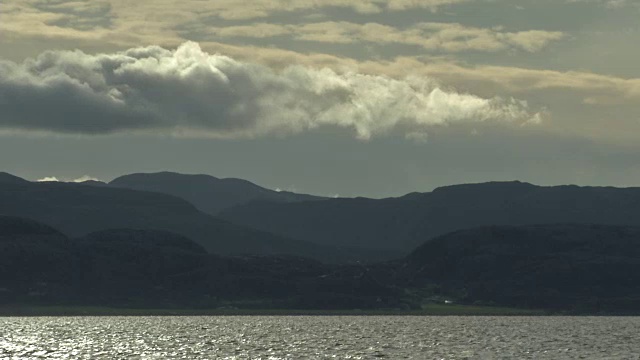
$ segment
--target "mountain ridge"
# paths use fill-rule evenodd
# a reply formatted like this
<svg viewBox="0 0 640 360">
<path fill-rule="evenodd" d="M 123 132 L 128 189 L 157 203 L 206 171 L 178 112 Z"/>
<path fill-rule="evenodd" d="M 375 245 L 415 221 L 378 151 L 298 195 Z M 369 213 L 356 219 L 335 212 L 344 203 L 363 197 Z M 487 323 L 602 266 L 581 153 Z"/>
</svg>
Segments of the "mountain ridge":
<svg viewBox="0 0 640 360">
<path fill-rule="evenodd" d="M 29 182 L 29 181 L 22 178 L 6 172 L 0 172 L 0 183 L 24 183 Z"/>
<path fill-rule="evenodd" d="M 329 261 L 336 259 L 350 261 L 346 259 L 357 260 L 361 256 L 377 258 L 376 252 L 365 249 L 358 253 L 359 249 L 351 248 L 351 252 L 332 247 L 292 239 L 234 224 L 199 211 L 194 205 L 179 197 L 158 193 L 111 187 L 95 186 L 72 183 L 48 182 L 21 182 L 19 183 L 0 183 L 0 215 L 9 215 L 32 219 L 49 225 L 72 237 L 76 237 L 103 230 L 118 228 L 160 230 L 175 232 L 198 242 L 209 251 L 222 254 L 290 254 L 320 258 Z"/>
<path fill-rule="evenodd" d="M 640 188 L 557 186 L 539 186 L 522 182 L 491 182 L 487 183 L 454 185 L 438 188 L 428 193 L 411 193 L 402 197 L 379 199 L 363 199 L 353 198 L 329 199 L 319 202 L 283 203 L 254 202 L 238 206 L 222 211 L 219 216 L 232 222 L 282 235 L 319 243 L 377 247 L 408 251 L 430 238 L 457 230 L 487 225 L 523 225 L 541 223 L 587 223 L 621 225 L 640 225 Z"/>
<path fill-rule="evenodd" d="M 136 173 L 121 176 L 109 182 L 109 186 L 164 193 L 180 197 L 189 201 L 202 211 L 215 215 L 227 208 L 256 200 L 264 200 L 278 202 L 289 202 L 323 200 L 323 197 L 267 189 L 247 180 L 235 178 L 218 178 L 210 175 L 200 174 L 185 174 L 165 171 L 154 173 Z"/>
</svg>

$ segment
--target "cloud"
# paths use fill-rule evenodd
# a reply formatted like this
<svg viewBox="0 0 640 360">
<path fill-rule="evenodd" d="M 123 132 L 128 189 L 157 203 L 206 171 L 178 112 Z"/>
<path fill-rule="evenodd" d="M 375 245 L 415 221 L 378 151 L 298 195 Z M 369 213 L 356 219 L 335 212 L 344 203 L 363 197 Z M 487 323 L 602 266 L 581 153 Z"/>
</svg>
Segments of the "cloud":
<svg viewBox="0 0 640 360">
<path fill-rule="evenodd" d="M 324 0 L 320 1 L 308 0 L 254 0 L 246 2 L 239 2 L 235 0 L 218 0 L 214 1 L 188 0 L 177 2 L 170 0 L 144 0 L 136 2 L 133 6 L 130 1 L 120 0 L 111 0 L 112 4 L 119 8 L 130 8 L 134 6 L 141 9 L 163 12 L 167 10 L 172 10 L 180 13 L 197 9 L 199 13 L 210 14 L 216 17 L 229 20 L 246 20 L 267 17 L 275 13 L 296 12 L 334 7 L 354 10 L 356 12 L 364 14 L 380 13 L 386 11 L 399 11 L 411 9 L 427 9 L 433 11 L 445 6 L 474 1 L 475 0 L 361 0 L 357 1 L 349 0 Z"/>
<path fill-rule="evenodd" d="M 329 21 L 325 22 L 290 25 L 263 23 L 247 25 L 219 27 L 213 27 L 202 24 L 196 24 L 191 26 L 215 38 L 224 37 L 239 37 L 262 38 L 280 36 L 289 36 L 299 40 L 330 43 L 350 43 L 365 42 L 373 44 L 400 44 L 420 46 L 425 49 L 451 52 L 470 51 L 496 51 L 514 49 L 536 52 L 547 46 L 550 42 L 560 40 L 565 37 L 565 33 L 554 31 L 531 30 L 515 32 L 506 32 L 495 29 L 471 27 L 455 23 L 418 23 L 406 28 L 402 29 L 376 23 L 368 23 L 362 24 L 347 22 L 338 22 Z"/>
<path fill-rule="evenodd" d="M 51 38 L 84 39 L 96 39 L 121 44 L 138 44 L 142 41 L 156 43 L 176 40 L 177 36 L 174 29 L 182 24 L 191 24 L 200 21 L 202 17 L 228 21 L 243 21 L 268 17 L 275 14 L 303 12 L 318 14 L 325 8 L 338 8 L 349 9 L 362 14 L 380 13 L 386 11 L 397 11 L 417 8 L 435 11 L 444 6 L 467 2 L 472 0 L 366 0 L 359 1 L 345 0 L 254 0 L 245 2 L 234 0 L 217 0 L 213 1 L 191 0 L 176 1 L 172 0 L 11 0 L 2 5 L 2 21 L 0 21 L 0 31 L 25 36 Z"/>
<path fill-rule="evenodd" d="M 108 28 L 111 24 L 112 19 L 111 10 L 111 5 L 108 1 L 100 0 L 76 0 L 72 1 L 58 0 L 54 1 L 46 0 L 32 0 L 31 4 L 33 8 L 45 13 L 50 13 L 59 17 L 49 20 L 46 24 L 60 27 L 81 30 L 90 30 L 98 28 Z"/>
<path fill-rule="evenodd" d="M 55 177 L 43 177 L 45 178 L 38 179 L 37 182 L 59 182 L 60 180 Z"/>
<path fill-rule="evenodd" d="M 86 175 L 85 175 L 78 178 L 71 180 L 71 182 L 78 183 L 80 183 L 88 181 L 102 181 L 98 179 L 97 178 Z"/>
<path fill-rule="evenodd" d="M 437 50 L 450 52 L 471 51 L 497 51 L 511 49 L 519 49 L 531 52 L 539 51 L 550 42 L 562 39 L 565 35 L 560 32 L 537 31 L 503 32 L 493 29 L 471 27 L 455 23 L 419 23 L 405 29 L 400 29 L 375 23 L 358 24 L 343 22 L 327 22 L 315 24 L 306 24 L 294 30 L 293 33 L 297 34 L 298 39 L 325 42 L 350 43 L 360 41 L 372 43 L 403 44 L 420 46 L 428 50 Z"/>
<path fill-rule="evenodd" d="M 78 183 L 89 181 L 102 181 L 98 179 L 87 175 L 83 176 L 75 179 L 69 180 L 69 182 Z M 35 181 L 40 182 L 57 182 L 68 181 L 63 179 L 62 180 L 54 176 L 46 176 L 48 177 L 41 178 Z"/>
<path fill-rule="evenodd" d="M 319 53 L 302 53 L 282 49 L 247 46 L 237 46 L 213 42 L 206 42 L 201 44 L 209 51 L 229 54 L 238 60 L 258 62 L 274 68 L 284 69 L 288 64 L 299 64 L 314 68 L 330 67 L 345 72 L 354 72 L 374 76 L 379 75 L 398 79 L 410 76 L 427 77 L 488 98 L 501 94 L 510 94 L 517 97 L 525 97 L 545 95 L 554 96 L 549 90 L 562 91 L 566 96 L 566 101 L 571 101 L 574 96 L 580 100 L 572 106 L 593 105 L 636 105 L 640 99 L 640 77 L 624 77 L 596 73 L 585 70 L 570 71 L 484 64 L 473 65 L 451 57 L 419 56 L 398 56 L 391 60 L 372 59 L 359 61 L 354 59 Z"/>
<path fill-rule="evenodd" d="M 188 39 L 193 39 L 189 31 L 194 31 L 198 36 L 266 38 L 285 35 L 296 39 L 332 43 L 341 43 L 361 41 L 386 44 L 397 43 L 416 45 L 431 50 L 456 52 L 468 50 L 479 51 L 496 51 L 514 48 L 534 52 L 550 43 L 566 37 L 562 32 L 537 30 L 505 32 L 489 28 L 479 28 L 452 23 L 427 23 L 409 24 L 402 29 L 376 23 L 327 22 L 298 24 L 299 18 L 323 15 L 326 8 L 347 8 L 363 14 L 412 10 L 437 12 L 441 7 L 473 2 L 478 0 L 370 0 L 361 1 L 341 0 L 255 0 L 248 2 L 229 0 L 204 1 L 198 0 L 184 0 L 179 2 L 167 0 L 142 0 L 133 2 L 121 0 L 15 0 L 3 7 L 4 19 L 0 23 L 0 31 L 15 39 L 28 38 L 38 38 L 105 43 L 118 46 L 135 46 L 148 43 L 174 46 Z M 296 17 L 293 24 L 282 23 L 281 16 Z M 270 16 L 277 16 L 276 23 L 269 23 Z M 257 18 L 265 22 L 255 23 Z M 294 12 L 302 12 L 299 16 Z"/>
<path fill-rule="evenodd" d="M 567 0 L 568 2 L 573 3 L 580 3 L 578 2 L 587 3 L 592 3 L 604 6 L 611 9 L 617 9 L 632 6 L 640 7 L 640 5 L 634 0 Z"/>
<path fill-rule="evenodd" d="M 530 69 L 526 68 L 502 66 L 471 66 L 449 62 L 428 63 L 410 58 L 398 58 L 395 62 L 382 65 L 370 62 L 361 66 L 361 69 L 367 71 L 384 71 L 393 76 L 408 72 L 407 71 L 434 77 L 451 84 L 469 87 L 489 89 L 520 95 L 535 93 L 546 93 L 550 90 L 558 90 L 581 98 L 584 104 L 599 105 L 637 104 L 640 97 L 640 78 L 625 78 L 582 71 L 565 71 Z"/>
<path fill-rule="evenodd" d="M 123 132 L 137 132 L 198 137 L 233 138 L 291 134 L 325 126 L 352 129 L 361 140 L 393 131 L 413 132 L 437 125 L 491 121 L 525 123 L 537 116 L 528 110 L 527 102 L 496 97 L 488 99 L 444 89 L 428 77 L 408 77 L 400 80 L 378 75 L 368 75 L 352 72 L 340 73 L 327 68 L 318 69 L 301 66 L 292 66 L 279 71 L 260 65 L 238 61 L 222 55 L 211 55 L 201 50 L 197 43 L 188 42 L 173 51 L 156 46 L 137 48 L 110 54 L 89 55 L 79 51 L 51 51 L 20 63 L 0 61 L 0 129 L 78 134 L 105 134 Z"/>
</svg>

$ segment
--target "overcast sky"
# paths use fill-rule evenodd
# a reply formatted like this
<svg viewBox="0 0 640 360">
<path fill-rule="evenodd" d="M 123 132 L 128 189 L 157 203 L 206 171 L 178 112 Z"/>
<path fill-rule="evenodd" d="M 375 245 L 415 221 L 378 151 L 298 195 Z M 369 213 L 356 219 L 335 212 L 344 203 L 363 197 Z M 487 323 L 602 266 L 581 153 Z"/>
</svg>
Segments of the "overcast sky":
<svg viewBox="0 0 640 360">
<path fill-rule="evenodd" d="M 516 179 L 543 185 L 562 184 L 640 186 L 640 0 L 256 0 L 252 1 L 222 0 L 11 0 L 0 3 L 0 169 L 33 180 L 50 177 L 66 180 L 89 177 L 108 181 L 122 174 L 166 170 L 244 178 L 264 186 L 323 195 L 383 197 L 428 190 L 447 184 Z"/>
</svg>

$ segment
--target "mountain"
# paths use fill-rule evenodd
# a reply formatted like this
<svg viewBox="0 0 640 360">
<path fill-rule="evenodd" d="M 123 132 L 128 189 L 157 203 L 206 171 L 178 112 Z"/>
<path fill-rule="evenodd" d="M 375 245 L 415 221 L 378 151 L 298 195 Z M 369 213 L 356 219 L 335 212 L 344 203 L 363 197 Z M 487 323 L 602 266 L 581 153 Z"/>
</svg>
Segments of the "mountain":
<svg viewBox="0 0 640 360">
<path fill-rule="evenodd" d="M 53 182 L 37 183 L 13 181 L 0 183 L 0 215 L 8 215 L 29 218 L 50 225 L 72 237 L 82 236 L 89 233 L 113 228 L 160 230 L 173 232 L 191 239 L 202 245 L 207 251 L 222 254 L 251 254 L 255 255 L 288 254 L 311 257 L 328 261 L 355 261 L 371 255 L 374 259 L 378 254 L 373 251 L 364 251 L 358 254 L 358 249 L 343 249 L 294 240 L 230 223 L 201 212 L 185 200 L 173 196 L 157 193 L 117 188 L 78 184 Z"/>
<path fill-rule="evenodd" d="M 62 233 L 51 227 L 29 219 L 10 216 L 0 216 L 0 229 L 2 230 L 0 233 L 0 241 L 14 241 L 17 239 L 24 239 L 28 238 L 32 239 L 36 239 L 40 237 L 61 238 L 65 237 Z"/>
<path fill-rule="evenodd" d="M 69 238 L 49 226 L 25 219 L 0 216 L 0 312 L 3 304 L 102 306 L 136 308 L 206 308 L 231 307 L 261 309 L 415 309 L 430 303 L 444 303 L 443 299 L 466 305 L 504 306 L 586 314 L 640 314 L 640 227 L 565 224 L 522 226 L 491 226 L 458 231 L 429 240 L 401 260 L 367 265 L 333 265 L 293 256 L 221 256 L 207 253 L 200 245 L 181 235 L 163 231 L 119 229 L 101 231 L 76 238 Z"/>
<path fill-rule="evenodd" d="M 90 242 L 94 244 L 108 244 L 108 246 L 112 246 L 130 247 L 134 246 L 139 247 L 145 247 L 154 246 L 160 248 L 164 248 L 203 254 L 207 253 L 206 249 L 200 245 L 183 236 L 166 231 L 152 230 L 111 229 L 96 232 L 88 234 L 79 239 L 85 243 Z"/>
<path fill-rule="evenodd" d="M 19 177 L 13 175 L 5 172 L 0 172 L 0 184 L 13 184 L 28 183 L 28 181 Z"/>
<path fill-rule="evenodd" d="M 101 181 L 95 180 L 87 180 L 79 183 L 80 184 L 84 185 L 93 186 L 103 187 L 110 186 L 106 183 Z"/>
<path fill-rule="evenodd" d="M 71 257 L 69 252 L 70 240 L 60 232 L 46 225 L 27 219 L 5 216 L 0 216 L 0 303 L 5 296 L 12 292 L 29 293 L 33 285 L 38 282 L 46 282 L 72 276 L 72 269 L 60 265 L 71 263 Z"/>
<path fill-rule="evenodd" d="M 291 256 L 222 256 L 206 253 L 200 245 L 178 234 L 162 231 L 120 229 L 100 231 L 77 238 L 68 238 L 50 227 L 30 220 L 0 216 L 0 304 L 104 306 L 148 308 L 212 308 L 228 306 L 263 309 L 276 308 L 303 309 L 343 309 L 399 306 L 401 301 L 397 290 L 362 276 L 362 266 L 328 265 L 310 259 Z"/>
<path fill-rule="evenodd" d="M 141 173 L 122 176 L 111 181 L 108 185 L 115 187 L 163 193 L 173 195 L 184 199 L 195 205 L 200 210 L 210 214 L 215 215 L 224 209 L 257 200 L 288 203 L 293 202 L 320 200 L 325 198 L 309 195 L 299 194 L 283 191 L 275 191 L 264 188 L 245 180 L 231 178 L 221 179 L 207 175 L 190 175 L 168 172 L 158 173 Z"/>
<path fill-rule="evenodd" d="M 624 225 L 640 225 L 640 188 L 587 187 L 567 186 L 543 187 L 521 182 L 493 182 L 443 187 L 428 193 L 413 193 L 400 198 L 377 199 L 356 198 L 352 199 L 332 199 L 316 202 L 284 203 L 254 202 L 225 210 L 218 216 L 231 222 L 281 235 L 322 244 L 367 247 L 408 252 L 430 238 L 457 230 L 489 225 L 513 225 L 569 223 Z"/>
<path fill-rule="evenodd" d="M 576 224 L 558 224 L 556 225 L 512 226 L 493 226 L 458 231 L 428 241 L 410 254 L 401 267 L 399 278 L 407 288 L 436 287 L 443 293 L 451 295 L 461 301 L 522 307 L 553 309 L 570 309 L 581 311 L 640 310 L 640 227 Z"/>
</svg>

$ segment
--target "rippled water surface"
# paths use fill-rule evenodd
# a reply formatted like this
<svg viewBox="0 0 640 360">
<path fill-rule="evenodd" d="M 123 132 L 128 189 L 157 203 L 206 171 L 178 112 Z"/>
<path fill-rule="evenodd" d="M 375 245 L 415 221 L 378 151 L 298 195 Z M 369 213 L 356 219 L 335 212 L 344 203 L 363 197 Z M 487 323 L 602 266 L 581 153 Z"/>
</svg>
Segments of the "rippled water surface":
<svg viewBox="0 0 640 360">
<path fill-rule="evenodd" d="M 235 317 L 84 317 L 0 318 L 0 359 L 373 359 L 377 358 L 400 359 L 562 359 L 567 358 L 608 359 L 640 359 L 640 317 L 447 317 L 333 317 L 239 316 Z"/>
</svg>

